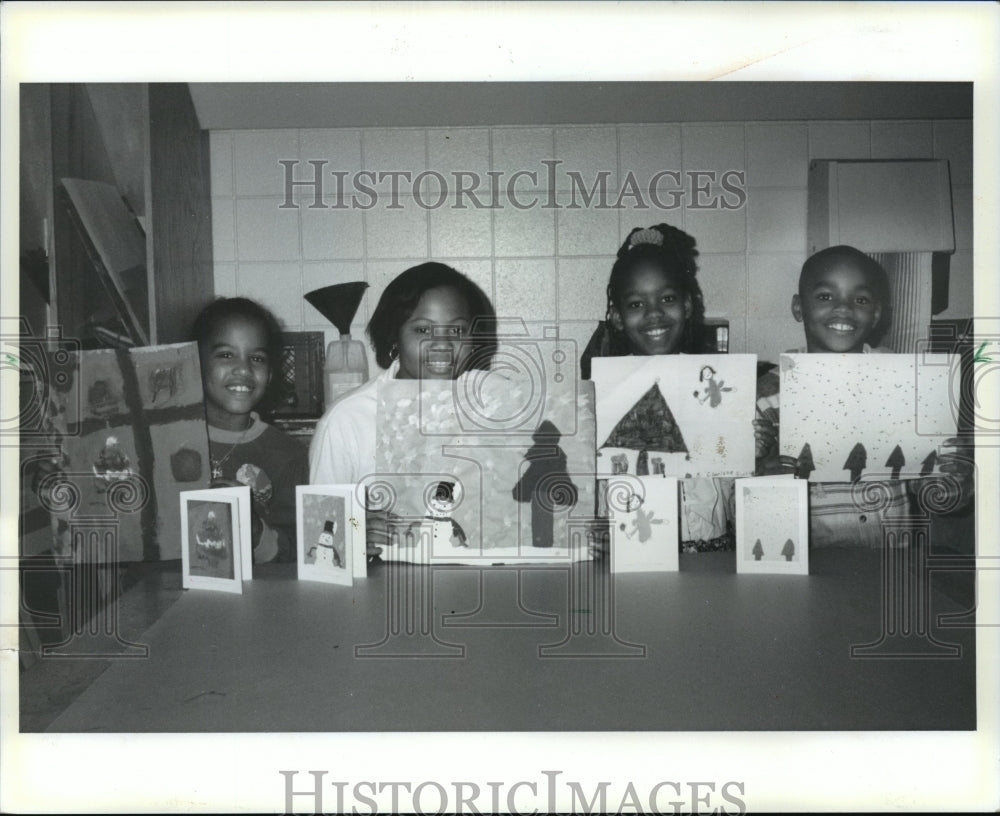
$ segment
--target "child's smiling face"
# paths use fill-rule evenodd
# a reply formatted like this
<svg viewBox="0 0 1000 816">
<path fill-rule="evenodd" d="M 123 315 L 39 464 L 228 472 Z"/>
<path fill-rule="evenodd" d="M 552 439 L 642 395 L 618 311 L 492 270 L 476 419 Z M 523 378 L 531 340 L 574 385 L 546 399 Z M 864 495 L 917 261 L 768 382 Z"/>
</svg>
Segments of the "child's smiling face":
<svg viewBox="0 0 1000 816">
<path fill-rule="evenodd" d="M 841 262 L 811 274 L 800 285 L 801 292 L 792 297 L 792 311 L 796 320 L 804 324 L 808 352 L 862 353 L 864 345 L 881 318 L 882 307 L 865 272 L 856 265 L 848 262 Z"/>
<path fill-rule="evenodd" d="M 624 333 L 633 352 L 638 355 L 658 355 L 675 353 L 680 346 L 686 322 L 690 318 L 692 311 L 692 302 L 674 282 L 673 276 L 656 264 L 643 262 L 632 270 L 616 301 L 612 305 L 610 317 L 615 328 Z"/>
<path fill-rule="evenodd" d="M 238 315 L 231 315 L 220 320 L 200 346 L 200 354 L 207 419 L 210 426 L 230 430 L 243 430 L 248 426 L 251 411 L 263 400 L 270 378 L 271 366 L 265 329 L 258 322 Z"/>
<path fill-rule="evenodd" d="M 398 379 L 453 379 L 461 373 L 471 348 L 468 338 L 473 316 L 469 305 L 461 294 L 451 287 L 437 287 L 425 292 L 411 315 L 401 326 L 398 337 L 399 365 Z"/>
</svg>

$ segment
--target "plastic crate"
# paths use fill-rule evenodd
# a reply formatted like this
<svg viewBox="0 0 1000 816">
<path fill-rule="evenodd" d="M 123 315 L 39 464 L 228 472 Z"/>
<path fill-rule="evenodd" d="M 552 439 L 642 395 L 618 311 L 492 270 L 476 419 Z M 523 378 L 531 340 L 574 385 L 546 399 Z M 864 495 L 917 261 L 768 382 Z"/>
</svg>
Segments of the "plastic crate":
<svg viewBox="0 0 1000 816">
<path fill-rule="evenodd" d="M 282 354 L 275 376 L 280 376 L 279 396 L 276 407 L 271 413 L 273 417 L 320 417 L 324 409 L 323 386 L 324 354 L 324 332 L 309 332 L 282 332 Z"/>
</svg>

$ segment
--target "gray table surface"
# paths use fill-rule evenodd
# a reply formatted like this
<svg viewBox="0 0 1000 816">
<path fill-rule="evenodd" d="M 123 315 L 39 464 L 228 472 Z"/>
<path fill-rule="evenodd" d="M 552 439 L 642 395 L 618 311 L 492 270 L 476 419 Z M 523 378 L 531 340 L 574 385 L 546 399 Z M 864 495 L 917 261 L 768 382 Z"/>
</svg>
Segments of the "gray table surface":
<svg viewBox="0 0 1000 816">
<path fill-rule="evenodd" d="M 240 596 L 192 589 L 172 604 L 136 642 L 149 647 L 147 657 L 109 661 L 109 667 L 47 728 L 51 732 L 544 731 L 553 730 L 965 730 L 976 728 L 974 627 L 938 627 L 938 616 L 962 611 L 954 602 L 932 589 L 918 607 L 885 611 L 883 558 L 874 551 L 832 550 L 813 553 L 810 576 L 736 575 L 733 552 L 682 555 L 680 573 L 608 575 L 601 563 L 542 568 L 373 567 L 368 578 L 343 587 L 294 580 L 294 564 L 259 570 Z M 930 621 L 930 630 L 884 641 L 885 629 L 918 619 Z M 851 647 L 881 641 L 874 657 L 852 657 Z M 886 658 L 893 649 L 923 656 Z M 957 647 L 958 655 L 947 657 L 945 645 Z"/>
</svg>

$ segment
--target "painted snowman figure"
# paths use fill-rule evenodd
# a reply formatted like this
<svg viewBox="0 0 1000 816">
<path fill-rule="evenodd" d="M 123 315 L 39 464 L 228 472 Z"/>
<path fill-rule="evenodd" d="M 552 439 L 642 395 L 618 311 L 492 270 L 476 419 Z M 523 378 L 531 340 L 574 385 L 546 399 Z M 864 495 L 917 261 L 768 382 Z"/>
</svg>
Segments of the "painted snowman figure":
<svg viewBox="0 0 1000 816">
<path fill-rule="evenodd" d="M 310 549 L 310 554 L 315 554 L 315 565 L 325 567 L 343 567 L 342 559 L 334 543 L 334 537 L 337 531 L 337 522 L 333 520 L 327 520 L 324 525 L 324 529 L 320 534 L 316 544 Z"/>
<path fill-rule="evenodd" d="M 427 506 L 429 513 L 428 517 L 431 528 L 432 553 L 440 553 L 451 549 L 468 547 L 465 533 L 461 526 L 451 518 L 453 510 L 460 500 L 460 488 L 455 482 L 441 481 L 437 486 L 433 495 L 428 501 Z"/>
</svg>

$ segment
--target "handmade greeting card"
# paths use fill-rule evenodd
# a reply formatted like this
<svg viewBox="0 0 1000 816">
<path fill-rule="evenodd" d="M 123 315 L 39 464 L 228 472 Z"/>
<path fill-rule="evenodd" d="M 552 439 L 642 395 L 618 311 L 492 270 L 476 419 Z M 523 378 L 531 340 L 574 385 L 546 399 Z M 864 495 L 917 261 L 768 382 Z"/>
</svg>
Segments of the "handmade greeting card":
<svg viewBox="0 0 1000 816">
<path fill-rule="evenodd" d="M 750 475 L 755 470 L 753 424 L 755 407 L 756 355 L 730 355 L 672 355 L 664 356 L 596 358 L 592 361 L 592 376 L 596 389 L 597 472 L 602 475 L 626 474 L 686 477 Z"/>
<path fill-rule="evenodd" d="M 611 568 L 613 572 L 638 572 L 677 571 L 679 566 L 678 507 L 678 479 L 658 476 L 646 476 L 638 477 L 623 475 L 610 477 L 606 483 L 606 495 L 611 531 Z"/>
<path fill-rule="evenodd" d="M 863 479 L 900 479 L 936 474 L 938 449 L 944 440 L 957 435 L 957 380 L 952 355 L 836 354 L 789 354 L 780 356 L 780 452 L 798 460 L 797 476 L 814 481 L 853 482 Z"/>
<path fill-rule="evenodd" d="M 739 479 L 735 480 L 737 573 L 769 573 L 808 574 L 808 481 L 789 477 L 776 476 Z"/>
<path fill-rule="evenodd" d="M 297 519 L 297 558 L 299 579 L 346 585 L 351 585 L 354 577 L 365 577 L 367 573 L 365 513 L 363 503 L 356 499 L 356 485 L 312 485 L 296 487 Z"/>
<path fill-rule="evenodd" d="M 242 593 L 242 581 L 252 577 L 251 505 L 249 487 L 233 487 L 194 491 L 185 491 L 180 494 L 182 584 L 185 589 L 197 588 L 238 593 Z"/>
<path fill-rule="evenodd" d="M 533 377 L 529 371 L 475 371 L 454 381 L 390 381 L 379 385 L 377 417 L 378 435 L 377 456 L 378 474 L 368 480 L 369 509 L 390 513 L 396 544 L 387 548 L 382 557 L 411 561 L 483 564 L 589 559 L 585 519 L 594 517 L 594 417 L 592 384 L 568 376 Z"/>
<path fill-rule="evenodd" d="M 181 556 L 180 491 L 210 486 L 208 440 L 197 345 L 187 343 L 121 350 L 95 350 L 55 353 L 70 359 L 53 361 L 53 369 L 61 373 L 52 378 L 46 415 L 49 438 L 44 441 L 59 452 L 53 457 L 55 469 L 38 488 L 58 495 L 60 482 L 70 485 L 62 494 L 75 496 L 73 507 L 55 511 L 66 524 L 52 524 L 57 539 L 52 542 L 52 551 L 69 556 L 72 545 L 68 531 L 65 540 L 59 540 L 60 530 L 69 530 L 74 518 L 112 518 L 117 531 L 117 560 L 126 561 L 173 559 Z M 87 553 L 73 553 L 74 557 L 89 561 Z"/>
</svg>

